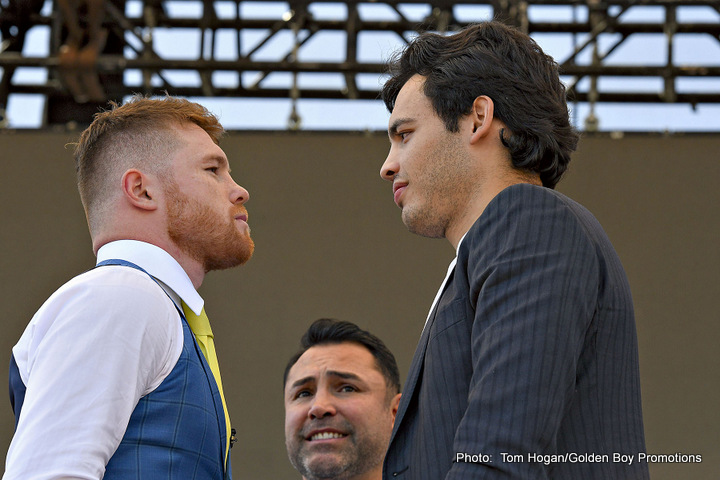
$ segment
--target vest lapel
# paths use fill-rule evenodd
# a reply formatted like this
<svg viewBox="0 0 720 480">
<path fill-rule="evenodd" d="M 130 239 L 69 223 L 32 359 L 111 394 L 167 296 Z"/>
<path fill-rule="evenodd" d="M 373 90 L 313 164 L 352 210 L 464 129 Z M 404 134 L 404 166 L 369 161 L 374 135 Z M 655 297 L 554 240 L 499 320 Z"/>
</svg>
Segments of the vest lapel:
<svg viewBox="0 0 720 480">
<path fill-rule="evenodd" d="M 212 394 L 213 401 L 218 421 L 218 426 L 221 434 L 222 458 L 225 459 L 225 448 L 227 440 L 227 435 L 225 417 L 225 413 L 220 395 L 219 389 L 213 373 L 198 343 L 193 337 L 193 345 L 201 363 Z M 192 336 L 192 331 L 188 324 L 182 309 L 178 309 L 181 315 L 183 321 L 188 327 Z M 225 467 L 227 469 L 228 461 Z"/>
</svg>

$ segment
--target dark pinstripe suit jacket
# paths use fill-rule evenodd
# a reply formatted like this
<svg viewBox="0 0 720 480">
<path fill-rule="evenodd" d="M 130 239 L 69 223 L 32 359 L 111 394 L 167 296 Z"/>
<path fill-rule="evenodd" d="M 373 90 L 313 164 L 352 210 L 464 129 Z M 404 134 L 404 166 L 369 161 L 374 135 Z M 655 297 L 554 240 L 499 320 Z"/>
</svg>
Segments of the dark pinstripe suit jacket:
<svg viewBox="0 0 720 480">
<path fill-rule="evenodd" d="M 587 480 L 592 479 L 649 479 L 647 464 L 638 463 L 638 452 L 645 452 L 641 404 L 636 330 L 629 286 L 618 257 L 598 222 L 585 208 L 553 190 L 521 183 L 498 193 L 466 235 L 459 250 L 457 264 L 423 332 L 408 374 L 383 472 L 384 479 L 489 479 L 502 478 Z M 631 464 L 614 461 L 614 454 L 635 455 Z"/>
</svg>

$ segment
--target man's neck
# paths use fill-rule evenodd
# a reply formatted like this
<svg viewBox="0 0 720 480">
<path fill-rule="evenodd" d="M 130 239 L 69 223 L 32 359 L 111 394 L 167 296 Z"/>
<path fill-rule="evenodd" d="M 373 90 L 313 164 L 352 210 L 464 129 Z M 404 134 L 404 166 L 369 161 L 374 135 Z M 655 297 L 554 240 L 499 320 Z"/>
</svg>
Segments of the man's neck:
<svg viewBox="0 0 720 480">
<path fill-rule="evenodd" d="M 123 235 L 109 235 L 99 236 L 93 239 L 93 249 L 96 256 L 99 248 L 108 243 L 119 240 L 135 240 L 140 241 L 154 245 L 162 249 L 175 259 L 189 277 L 195 289 L 199 289 L 204 279 L 206 273 L 203 264 L 190 256 L 180 249 L 172 241 L 160 241 L 156 238 L 150 238 L 146 235 L 127 234 Z"/>
<path fill-rule="evenodd" d="M 459 217 L 447 228 L 445 236 L 456 251 L 460 241 L 473 225 L 480 217 L 489 203 L 501 192 L 510 186 L 523 183 L 541 185 L 539 178 L 518 175 L 504 178 L 498 178 L 484 186 L 481 193 L 469 201 L 467 206 L 460 217 Z"/>
</svg>

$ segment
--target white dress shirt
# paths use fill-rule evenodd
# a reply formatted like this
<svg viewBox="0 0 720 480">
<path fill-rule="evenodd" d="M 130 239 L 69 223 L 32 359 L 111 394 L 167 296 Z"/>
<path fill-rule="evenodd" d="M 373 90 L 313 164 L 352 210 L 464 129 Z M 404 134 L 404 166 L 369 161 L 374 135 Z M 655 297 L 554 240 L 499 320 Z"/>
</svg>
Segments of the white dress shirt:
<svg viewBox="0 0 720 480">
<path fill-rule="evenodd" d="M 97 260 L 122 259 L 138 265 L 162 283 L 162 289 L 146 274 L 136 269 L 120 266 L 102 266 L 75 277 L 56 291 L 36 313 L 13 350 L 21 378 L 27 388 L 19 423 L 8 452 L 3 480 L 52 479 L 102 479 L 106 465 L 123 437 L 130 417 L 140 398 L 155 390 L 174 368 L 183 347 L 183 332 L 179 314 L 165 291 L 179 304 L 180 298 L 197 314 L 202 310 L 203 302 L 184 270 L 168 253 L 158 247 L 139 241 L 123 240 L 107 244 L 98 251 Z"/>
</svg>

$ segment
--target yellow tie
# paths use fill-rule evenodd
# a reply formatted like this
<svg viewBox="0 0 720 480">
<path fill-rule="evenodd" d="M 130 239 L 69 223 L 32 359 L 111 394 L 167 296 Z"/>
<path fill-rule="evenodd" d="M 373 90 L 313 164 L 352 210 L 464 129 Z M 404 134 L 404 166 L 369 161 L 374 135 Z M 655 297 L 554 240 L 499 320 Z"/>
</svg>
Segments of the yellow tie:
<svg viewBox="0 0 720 480">
<path fill-rule="evenodd" d="M 228 411 L 224 396 L 218 362 L 214 345 L 213 335 L 209 321 L 204 309 L 197 315 L 182 301 L 183 310 L 187 321 L 210 367 L 217 384 L 221 398 L 225 415 L 226 431 L 226 440 L 225 465 L 227 465 L 227 458 L 229 451 L 231 432 L 231 425 Z"/>
</svg>

